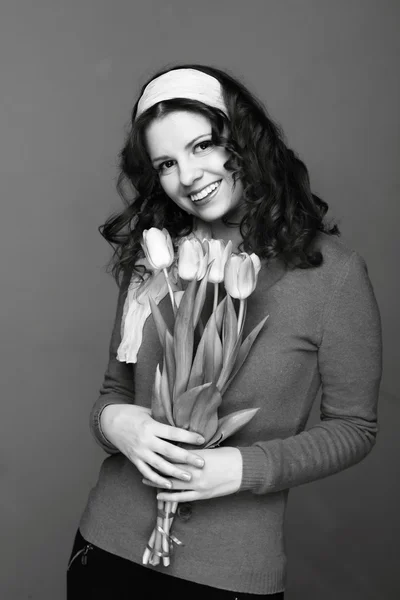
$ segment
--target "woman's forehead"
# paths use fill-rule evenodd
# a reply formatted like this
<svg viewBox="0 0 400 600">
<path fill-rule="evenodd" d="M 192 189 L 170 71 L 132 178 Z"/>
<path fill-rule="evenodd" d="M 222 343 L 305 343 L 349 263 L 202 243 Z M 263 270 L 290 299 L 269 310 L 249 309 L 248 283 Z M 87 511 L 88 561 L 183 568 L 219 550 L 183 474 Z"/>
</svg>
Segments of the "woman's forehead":
<svg viewBox="0 0 400 600">
<path fill-rule="evenodd" d="M 199 136 L 211 133 L 212 128 L 209 120 L 201 114 L 187 111 L 175 111 L 156 119 L 151 122 L 146 129 L 145 136 L 147 145 L 150 153 L 157 152 L 167 153 L 170 148 L 174 149 L 178 146 L 183 148 L 194 139 Z"/>
</svg>

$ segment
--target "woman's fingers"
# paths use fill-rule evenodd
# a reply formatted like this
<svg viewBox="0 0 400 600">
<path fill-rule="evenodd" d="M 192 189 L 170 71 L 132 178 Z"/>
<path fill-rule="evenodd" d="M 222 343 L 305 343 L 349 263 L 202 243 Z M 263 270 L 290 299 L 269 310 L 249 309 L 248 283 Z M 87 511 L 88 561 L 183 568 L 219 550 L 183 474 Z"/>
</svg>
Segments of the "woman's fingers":
<svg viewBox="0 0 400 600">
<path fill-rule="evenodd" d="M 168 486 L 163 486 L 163 489 L 167 487 L 169 492 L 174 491 L 194 491 L 192 486 L 192 482 L 186 482 L 176 479 L 167 480 L 170 485 Z M 157 485 L 152 481 L 146 477 L 142 479 L 142 484 L 143 482 L 146 486 L 161 488 Z"/>
<path fill-rule="evenodd" d="M 184 429 L 179 428 L 157 422 L 155 422 L 157 426 L 155 428 L 155 433 L 158 437 L 169 440 L 177 442 L 198 445 L 202 445 L 205 441 L 203 437 L 197 433 L 188 431 Z"/>
<path fill-rule="evenodd" d="M 183 465 L 178 466 L 166 460 L 154 452 L 146 457 L 146 461 L 151 467 L 159 472 L 164 476 L 166 476 L 177 479 L 187 482 L 191 480 L 191 473 L 184 469 Z"/>
<path fill-rule="evenodd" d="M 182 465 L 188 464 L 201 469 L 204 465 L 204 460 L 198 455 L 190 451 L 186 450 L 168 442 L 159 439 L 157 445 L 155 449 L 156 452 L 174 463 L 182 463 Z"/>
<path fill-rule="evenodd" d="M 137 468 L 150 484 L 155 487 L 171 489 L 172 485 L 170 481 L 151 469 L 148 464 L 140 459 L 135 459 L 135 465 Z"/>
<path fill-rule="evenodd" d="M 187 491 L 182 491 L 174 492 L 170 493 L 170 492 L 166 490 L 157 494 L 157 499 L 165 501 L 182 503 L 183 502 L 191 502 L 202 499 L 202 497 L 198 491 L 191 490 Z"/>
</svg>

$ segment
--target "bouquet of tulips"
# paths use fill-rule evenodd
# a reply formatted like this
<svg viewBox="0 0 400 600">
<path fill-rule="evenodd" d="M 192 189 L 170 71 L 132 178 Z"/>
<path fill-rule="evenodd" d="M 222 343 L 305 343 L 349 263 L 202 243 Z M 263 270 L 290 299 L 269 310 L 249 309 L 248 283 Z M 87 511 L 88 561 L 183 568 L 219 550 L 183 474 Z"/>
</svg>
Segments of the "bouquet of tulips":
<svg viewBox="0 0 400 600">
<path fill-rule="evenodd" d="M 143 232 L 142 247 L 153 271 L 163 270 L 166 280 L 174 314 L 173 331 L 168 328 L 156 303 L 149 295 L 150 306 L 163 352 L 162 363 L 157 365 L 152 393 L 151 408 L 153 418 L 161 422 L 199 433 L 206 439 L 203 448 L 213 448 L 244 426 L 254 417 L 259 408 L 240 410 L 219 418 L 218 412 L 224 393 L 248 356 L 252 345 L 268 317 L 263 319 L 242 342 L 247 299 L 255 289 L 261 264 L 257 255 L 244 253 L 235 254 L 231 252 L 233 243 L 210 239 L 201 240 L 193 234 L 181 239 L 176 256 L 171 238 L 166 229 L 152 228 Z M 169 566 L 173 543 L 182 543 L 170 532 L 178 503 L 158 501 L 156 523 L 143 556 L 143 564 L 158 565 L 162 559 L 164 566 Z M 178 274 L 183 288 L 183 281 L 188 282 L 184 290 L 173 292 L 169 279 L 168 270 L 177 260 Z M 202 311 L 206 297 L 208 283 L 213 284 L 213 310 L 206 323 L 202 323 Z M 226 293 L 223 298 L 219 299 L 220 285 L 223 281 Z M 239 308 L 236 312 L 233 299 L 239 300 Z"/>
</svg>

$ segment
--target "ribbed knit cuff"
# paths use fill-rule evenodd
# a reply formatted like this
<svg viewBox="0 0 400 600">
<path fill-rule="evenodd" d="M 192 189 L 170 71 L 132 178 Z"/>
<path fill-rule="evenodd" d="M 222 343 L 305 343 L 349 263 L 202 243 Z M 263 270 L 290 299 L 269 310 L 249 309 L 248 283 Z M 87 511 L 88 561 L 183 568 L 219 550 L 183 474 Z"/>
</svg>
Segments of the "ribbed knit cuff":
<svg viewBox="0 0 400 600">
<path fill-rule="evenodd" d="M 243 467 L 241 487 L 240 487 L 239 491 L 250 490 L 256 492 L 266 484 L 265 479 L 266 468 L 265 463 L 266 457 L 262 449 L 256 446 L 250 446 L 248 447 L 240 447 L 238 448 L 242 455 Z"/>
<path fill-rule="evenodd" d="M 105 451 L 110 454 L 114 454 L 120 452 L 105 436 L 101 427 L 101 416 L 102 412 L 106 406 L 113 404 L 120 403 L 120 400 L 108 400 L 98 406 L 92 411 L 91 418 L 91 429 L 94 436 L 96 440 Z"/>
</svg>

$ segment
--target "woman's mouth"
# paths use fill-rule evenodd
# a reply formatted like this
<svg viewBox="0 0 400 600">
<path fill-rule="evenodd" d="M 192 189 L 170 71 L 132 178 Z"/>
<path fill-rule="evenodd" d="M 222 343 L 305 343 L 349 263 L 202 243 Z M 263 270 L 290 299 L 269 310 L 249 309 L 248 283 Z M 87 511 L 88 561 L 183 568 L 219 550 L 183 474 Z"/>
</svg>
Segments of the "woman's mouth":
<svg viewBox="0 0 400 600">
<path fill-rule="evenodd" d="M 214 197 L 218 190 L 220 186 L 222 180 L 212 183 L 196 194 L 190 194 L 189 197 L 192 202 L 197 205 L 200 205 L 209 201 L 213 197 Z"/>
</svg>

